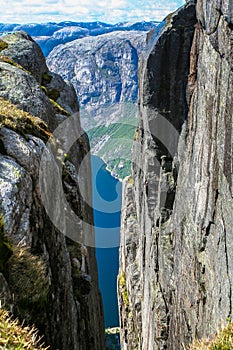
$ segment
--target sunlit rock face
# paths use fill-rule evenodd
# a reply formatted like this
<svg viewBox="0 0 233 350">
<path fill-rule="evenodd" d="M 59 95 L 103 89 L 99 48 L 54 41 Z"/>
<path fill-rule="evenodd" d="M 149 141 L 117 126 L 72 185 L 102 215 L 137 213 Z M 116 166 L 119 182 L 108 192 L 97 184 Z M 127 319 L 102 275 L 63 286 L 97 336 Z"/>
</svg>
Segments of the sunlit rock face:
<svg viewBox="0 0 233 350">
<path fill-rule="evenodd" d="M 53 49 L 47 59 L 48 64 L 51 69 L 62 75 L 62 77 L 72 82 L 76 90 L 79 99 L 81 111 L 81 122 L 84 129 L 88 131 L 91 143 L 93 153 L 103 159 L 112 170 L 122 178 L 129 173 L 132 142 L 137 121 L 138 78 L 137 74 L 140 57 L 142 51 L 145 46 L 146 38 L 146 32 L 139 29 L 137 30 L 115 31 L 111 33 L 99 35 L 94 37 L 90 36 L 70 42 L 64 45 L 60 45 Z M 125 131 L 124 136 L 118 129 L 121 123 L 125 123 Z M 123 170 L 121 170 L 121 164 L 123 164 Z"/>
<path fill-rule="evenodd" d="M 215 332 L 232 314 L 232 301 L 233 268 L 229 253 L 232 249 L 232 212 L 233 208 L 232 165 L 232 91 L 233 87 L 232 74 L 232 6 L 228 0 L 223 2 L 198 0 L 197 3 L 189 2 L 181 9 L 168 17 L 159 28 L 148 35 L 147 46 L 139 72 L 139 125 L 133 148 L 131 177 L 124 181 L 120 258 L 120 267 L 118 283 L 119 304 L 121 324 L 121 341 L 122 349 L 181 349 L 189 344 L 195 338 L 206 337 Z"/>
<path fill-rule="evenodd" d="M 81 39 L 56 47 L 50 54 L 47 59 L 48 64 L 50 68 L 60 74 L 66 79 L 72 82 L 76 90 L 79 97 L 80 106 L 84 109 L 82 117 L 83 126 L 88 129 L 101 123 L 107 125 L 124 117 L 123 104 L 128 102 L 134 105 L 137 100 L 138 88 L 137 67 L 140 53 L 145 43 L 146 37 L 145 32 L 133 32 L 117 32 L 96 36 L 98 37 L 88 37 Z"/>
<path fill-rule="evenodd" d="M 102 305 L 98 285 L 95 249 L 86 246 L 84 242 L 76 242 L 75 237 L 90 235 L 94 241 L 92 208 L 88 206 L 81 193 L 81 188 L 85 188 L 85 197 L 91 205 L 91 175 L 90 162 L 88 157 L 89 145 L 86 134 L 81 131 L 77 99 L 73 86 L 67 83 L 58 75 L 49 71 L 39 46 L 25 33 L 20 32 L 1 37 L 0 78 L 0 197 L 0 290 L 1 302 L 10 305 L 13 315 L 30 324 L 35 324 L 44 336 L 45 342 L 51 345 L 51 349 L 98 350 L 105 349 L 105 338 Z M 54 172 L 61 165 L 62 190 L 68 205 L 61 207 L 60 203 L 61 197 L 59 192 L 50 187 L 50 178 L 44 179 L 44 193 L 50 195 L 56 220 L 63 225 L 64 212 L 70 206 L 79 219 L 79 224 L 74 232 L 67 231 L 67 236 L 58 230 L 47 215 L 42 201 L 39 174 L 41 157 L 51 133 L 62 122 L 66 121 L 71 114 L 75 116 L 73 126 L 82 136 L 74 144 L 71 150 L 60 161 L 58 156 L 54 161 Z M 85 176 L 78 171 L 85 156 L 87 160 L 84 167 Z M 69 139 L 70 133 L 64 128 L 63 138 Z M 60 147 L 53 138 L 53 148 Z M 53 162 L 51 156 L 47 163 Z M 87 233 L 85 223 L 89 224 Z"/>
</svg>

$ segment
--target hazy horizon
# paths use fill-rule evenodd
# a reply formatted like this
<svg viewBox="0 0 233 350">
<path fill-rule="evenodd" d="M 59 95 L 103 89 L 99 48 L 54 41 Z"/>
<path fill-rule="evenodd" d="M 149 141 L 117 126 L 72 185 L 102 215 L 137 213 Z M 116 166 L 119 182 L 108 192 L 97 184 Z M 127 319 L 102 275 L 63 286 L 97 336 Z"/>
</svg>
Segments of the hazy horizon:
<svg viewBox="0 0 233 350">
<path fill-rule="evenodd" d="M 0 23 L 6 24 L 10 24 L 14 23 L 19 24 L 25 24 L 40 23 L 72 21 L 75 22 L 93 22 L 98 21 L 113 24 L 124 22 L 161 21 L 165 16 L 174 11 L 185 3 L 185 0 L 176 0 L 172 1 L 168 0 L 160 1 L 154 1 L 134 0 L 133 3 L 128 0 L 119 0 L 116 2 L 113 0 L 80 0 L 78 4 L 73 0 L 46 0 L 42 3 L 37 0 L 11 0 L 7 2 L 0 0 L 0 4 L 2 5 L 2 10 L 0 14 Z"/>
</svg>

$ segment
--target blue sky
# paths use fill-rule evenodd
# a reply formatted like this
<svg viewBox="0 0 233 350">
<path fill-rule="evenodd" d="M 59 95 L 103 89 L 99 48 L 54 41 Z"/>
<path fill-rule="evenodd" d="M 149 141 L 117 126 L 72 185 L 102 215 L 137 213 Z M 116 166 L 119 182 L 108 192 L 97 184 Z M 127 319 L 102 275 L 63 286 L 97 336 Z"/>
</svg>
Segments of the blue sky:
<svg viewBox="0 0 233 350">
<path fill-rule="evenodd" d="M 136 22 L 136 21 L 161 20 L 168 14 L 176 9 L 185 3 L 185 0 L 42 0 L 0 0 L 1 9 L 0 16 L 0 23 L 31 23 L 33 22 L 40 23 L 52 21 L 57 22 L 66 20 L 77 21 L 101 21 L 109 23 L 113 23 L 125 21 Z"/>
</svg>

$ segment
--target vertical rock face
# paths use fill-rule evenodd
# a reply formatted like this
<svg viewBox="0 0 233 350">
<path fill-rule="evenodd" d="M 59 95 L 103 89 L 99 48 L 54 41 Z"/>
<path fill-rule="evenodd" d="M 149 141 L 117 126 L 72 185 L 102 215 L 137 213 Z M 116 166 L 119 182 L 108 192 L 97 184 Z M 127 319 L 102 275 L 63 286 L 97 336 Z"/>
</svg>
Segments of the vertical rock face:
<svg viewBox="0 0 233 350">
<path fill-rule="evenodd" d="M 98 284 L 97 270 L 94 249 L 72 240 L 59 231 L 52 223 L 46 213 L 42 203 L 39 185 L 39 172 L 41 157 L 46 142 L 54 129 L 71 114 L 75 113 L 74 123 L 73 127 L 81 131 L 78 110 L 77 98 L 72 86 L 66 83 L 57 75 L 49 72 L 39 47 L 26 33 L 16 33 L 12 35 L 3 37 L 2 50 L 0 58 L 0 80 L 1 84 L 0 99 L 0 227 L 0 299 L 12 310 L 15 315 L 29 323 L 34 323 L 45 336 L 45 341 L 54 349 L 65 350 L 70 349 L 74 350 L 105 349 L 103 313 Z M 77 229 L 77 238 L 81 233 L 85 236 L 85 222 L 93 226 L 92 210 L 86 204 L 80 188 L 85 188 L 85 198 L 91 202 L 91 171 L 88 159 L 85 177 L 80 176 L 79 169 L 84 157 L 88 156 L 89 148 L 87 136 L 83 134 L 75 143 L 69 153 L 62 161 L 62 176 L 63 188 L 67 201 L 79 219 L 79 225 Z M 59 193 L 54 192 L 51 198 L 57 198 L 54 202 L 54 211 L 58 217 L 63 216 L 59 206 Z M 91 228 L 88 233 L 93 237 L 94 233 Z"/>
<path fill-rule="evenodd" d="M 210 1 L 198 0 L 196 6 L 190 2 L 177 12 L 168 17 L 162 25 L 148 36 L 148 47 L 139 72 L 140 87 L 139 106 L 140 119 L 134 142 L 132 176 L 124 182 L 124 186 L 118 290 L 121 316 L 121 340 L 123 349 L 181 349 L 197 337 L 203 337 L 215 332 L 227 317 L 232 317 L 232 301 L 233 267 L 230 255 L 232 248 L 233 203 L 232 170 L 232 90 L 233 86 L 232 71 L 233 54 L 232 39 L 232 6 L 230 1 Z"/>
</svg>

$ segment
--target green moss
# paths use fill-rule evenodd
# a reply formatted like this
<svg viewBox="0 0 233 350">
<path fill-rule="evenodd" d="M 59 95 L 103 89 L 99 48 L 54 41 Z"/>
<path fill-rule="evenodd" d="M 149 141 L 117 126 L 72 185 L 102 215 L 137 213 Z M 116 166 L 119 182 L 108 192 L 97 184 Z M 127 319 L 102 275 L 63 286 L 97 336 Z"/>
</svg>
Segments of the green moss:
<svg viewBox="0 0 233 350">
<path fill-rule="evenodd" d="M 134 179 L 130 176 L 128 179 L 128 183 L 132 185 L 133 187 L 135 184 Z"/>
<path fill-rule="evenodd" d="M 66 116 L 70 116 L 70 113 L 64 109 L 56 102 L 50 98 L 50 102 L 51 102 L 56 112 L 57 113 L 62 114 Z"/>
<path fill-rule="evenodd" d="M 27 134 L 31 134 L 40 138 L 46 142 L 51 135 L 45 122 L 41 120 L 41 119 L 19 109 L 15 105 L 8 101 L 0 97 L 0 128 L 3 126 L 7 127 L 17 132 L 23 136 Z"/>
<path fill-rule="evenodd" d="M 60 96 L 60 92 L 58 90 L 54 89 L 47 89 L 45 86 L 41 85 L 41 89 L 43 90 L 46 95 L 47 96 L 54 101 L 56 101 Z"/>
<path fill-rule="evenodd" d="M 9 64 L 22 70 L 29 74 L 31 74 L 31 72 L 30 72 L 19 64 L 17 63 L 9 57 L 8 56 L 0 55 L 0 62 L 4 62 Z"/>
<path fill-rule="evenodd" d="M 48 89 L 48 97 L 53 100 L 56 101 L 60 96 L 60 92 L 58 90 L 54 89 Z"/>
<path fill-rule="evenodd" d="M 0 272 L 5 272 L 6 264 L 7 262 L 10 258 L 13 252 L 12 248 L 10 244 L 5 237 L 4 232 L 4 223 L 3 216 L 0 216 Z"/>
<path fill-rule="evenodd" d="M 38 331 L 33 327 L 29 328 L 21 325 L 17 319 L 13 319 L 6 310 L 0 308 L 0 339 L 1 349 L 16 350 L 30 349 L 31 350 L 45 350 L 50 348 L 48 347 L 45 348 L 43 344 L 41 344 L 41 338 L 38 337 Z"/>
<path fill-rule="evenodd" d="M 46 87 L 42 85 L 41 84 L 41 88 L 46 95 L 48 96 L 48 91 Z"/>
<path fill-rule="evenodd" d="M 126 284 L 125 275 L 125 273 L 122 273 L 122 274 L 118 276 L 118 281 L 119 285 L 121 288 L 125 288 Z"/>
<path fill-rule="evenodd" d="M 42 85 L 45 84 L 45 85 L 50 83 L 52 79 L 52 77 L 49 73 L 45 72 L 42 77 Z"/>
<path fill-rule="evenodd" d="M 8 44 L 4 41 L 1 39 L 0 40 L 0 52 L 7 48 L 8 48 Z"/>
<path fill-rule="evenodd" d="M 127 288 L 126 286 L 126 282 L 125 273 L 122 273 L 122 274 L 118 276 L 118 284 L 120 288 L 121 292 L 121 294 L 125 307 L 129 307 L 129 298 Z"/>
<path fill-rule="evenodd" d="M 124 303 L 124 304 L 127 308 L 129 306 L 129 302 L 128 291 L 126 290 L 124 290 L 122 294 L 123 299 Z"/>
</svg>

